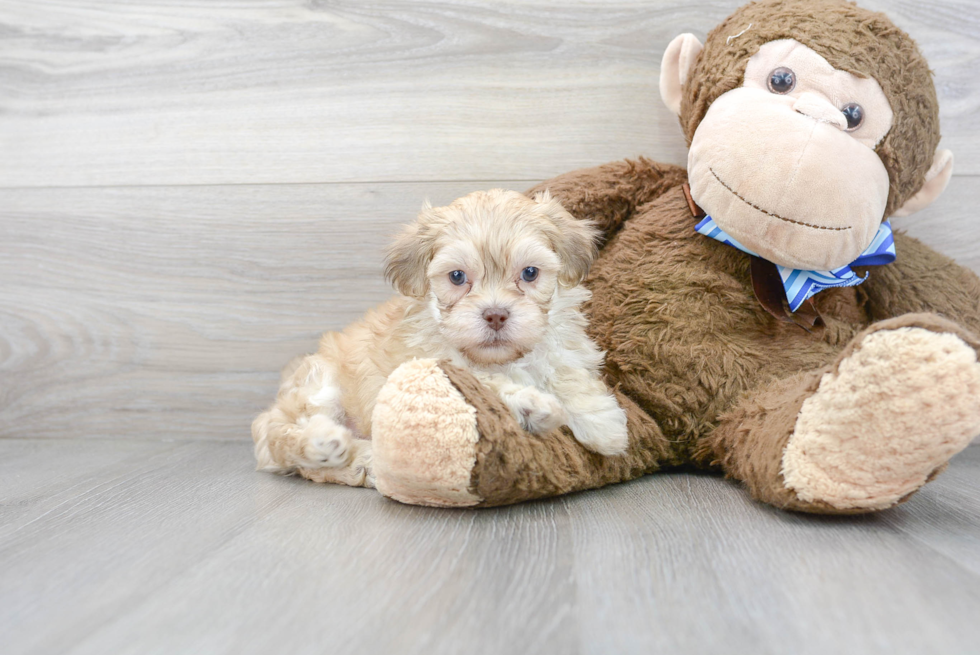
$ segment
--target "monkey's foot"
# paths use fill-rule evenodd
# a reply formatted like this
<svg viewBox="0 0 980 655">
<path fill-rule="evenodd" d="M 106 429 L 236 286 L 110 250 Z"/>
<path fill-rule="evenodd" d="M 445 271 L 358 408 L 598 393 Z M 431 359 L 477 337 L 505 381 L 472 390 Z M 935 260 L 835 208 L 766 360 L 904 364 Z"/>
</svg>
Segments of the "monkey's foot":
<svg viewBox="0 0 980 655">
<path fill-rule="evenodd" d="M 943 470 L 949 459 L 968 445 L 980 432 L 980 371 L 976 351 L 957 336 L 916 327 L 906 327 L 869 333 L 836 369 L 824 375 L 815 394 L 804 402 L 781 462 L 785 484 L 805 501 L 821 501 L 840 509 L 881 509 L 898 503 Z"/>
<path fill-rule="evenodd" d="M 476 463 L 476 446 L 479 439 L 475 410 L 452 383 L 434 359 L 407 361 L 392 373 L 379 394 L 372 420 L 372 437 L 374 444 L 374 466 L 377 488 L 383 495 L 408 504 L 450 507 L 473 506 L 482 499 L 470 491 L 472 473 Z"/>
</svg>

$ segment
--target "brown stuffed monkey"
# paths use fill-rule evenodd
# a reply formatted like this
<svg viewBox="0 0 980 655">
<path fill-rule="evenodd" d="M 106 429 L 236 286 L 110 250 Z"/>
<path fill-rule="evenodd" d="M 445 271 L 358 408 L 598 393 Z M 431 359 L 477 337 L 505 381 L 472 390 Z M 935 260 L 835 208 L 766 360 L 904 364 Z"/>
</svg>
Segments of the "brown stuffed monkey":
<svg viewBox="0 0 980 655">
<path fill-rule="evenodd" d="M 605 457 L 584 450 L 565 429 L 541 437 L 524 433 L 503 403 L 465 371 L 431 360 L 410 361 L 389 377 L 374 414 L 374 470 L 378 491 L 403 502 L 444 506 L 493 506 L 602 486 L 678 465 L 714 469 L 744 483 L 754 497 L 782 508 L 821 513 L 856 513 L 883 509 L 905 500 L 946 466 L 980 431 L 980 282 L 976 275 L 910 237 L 892 233 L 886 219 L 920 210 L 943 192 L 952 172 L 952 154 L 939 150 L 938 106 L 930 72 L 912 39 L 883 16 L 837 0 L 771 0 L 740 8 L 709 34 L 703 46 L 689 33 L 676 38 L 664 54 L 660 85 L 663 100 L 678 116 L 691 150 L 687 170 L 640 159 L 572 172 L 542 184 L 576 217 L 595 221 L 605 233 L 603 246 L 589 278 L 591 335 L 606 352 L 606 380 L 629 415 L 630 447 L 623 456 Z"/>
</svg>

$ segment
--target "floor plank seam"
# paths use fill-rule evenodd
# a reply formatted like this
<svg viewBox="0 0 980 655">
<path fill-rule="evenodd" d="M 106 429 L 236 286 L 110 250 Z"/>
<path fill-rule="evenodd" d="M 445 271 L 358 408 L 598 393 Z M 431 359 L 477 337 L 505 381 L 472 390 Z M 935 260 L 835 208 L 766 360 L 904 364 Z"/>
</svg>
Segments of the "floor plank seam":
<svg viewBox="0 0 980 655">
<path fill-rule="evenodd" d="M 81 190 L 88 189 L 121 189 L 210 188 L 235 187 L 306 186 L 356 186 L 450 184 L 466 184 L 491 182 L 496 184 L 507 183 L 532 185 L 540 182 L 543 178 L 513 179 L 494 179 L 485 177 L 476 179 L 465 178 L 455 179 L 381 180 L 329 181 L 305 182 L 241 182 L 186 184 L 110 184 L 76 185 L 0 186 L 0 191 Z M 553 174 L 559 174 L 564 171 L 559 171 Z M 963 177 L 976 177 L 964 175 Z"/>
<path fill-rule="evenodd" d="M 266 187 L 281 186 L 285 187 L 352 186 L 454 184 L 469 184 L 491 182 L 497 184 L 504 183 L 518 185 L 533 185 L 551 177 L 562 174 L 566 170 L 558 170 L 544 178 L 496 179 L 487 177 L 451 179 L 364 180 L 297 182 L 241 182 L 186 184 L 104 184 L 82 185 L 0 185 L 0 192 L 59 190 L 112 189 L 142 189 L 193 188 L 198 189 L 231 187 Z M 980 173 L 965 172 L 954 173 L 952 179 L 979 178 Z M 635 159 L 648 155 L 637 155 L 626 159 Z"/>
</svg>

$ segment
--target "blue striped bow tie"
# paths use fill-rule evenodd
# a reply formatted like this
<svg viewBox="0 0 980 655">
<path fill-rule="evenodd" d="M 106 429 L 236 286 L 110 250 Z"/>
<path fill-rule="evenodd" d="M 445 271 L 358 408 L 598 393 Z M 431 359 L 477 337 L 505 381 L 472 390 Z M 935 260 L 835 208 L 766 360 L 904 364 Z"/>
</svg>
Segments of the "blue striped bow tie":
<svg viewBox="0 0 980 655">
<path fill-rule="evenodd" d="M 790 310 L 794 312 L 808 299 L 819 292 L 828 288 L 857 286 L 869 276 L 860 277 L 849 267 L 858 266 L 885 265 L 896 260 L 896 252 L 891 224 L 886 220 L 880 226 L 870 245 L 851 264 L 829 271 L 812 271 L 793 269 L 775 264 L 782 280 Z M 695 228 L 697 232 L 729 245 L 754 256 L 758 256 L 722 230 L 710 216 L 706 216 Z"/>
</svg>

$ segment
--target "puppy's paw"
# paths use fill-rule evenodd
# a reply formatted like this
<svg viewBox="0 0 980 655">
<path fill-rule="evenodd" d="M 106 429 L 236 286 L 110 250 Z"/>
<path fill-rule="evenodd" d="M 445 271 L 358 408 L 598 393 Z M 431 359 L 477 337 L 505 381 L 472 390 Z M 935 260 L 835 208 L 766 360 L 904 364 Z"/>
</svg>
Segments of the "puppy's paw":
<svg viewBox="0 0 980 655">
<path fill-rule="evenodd" d="M 627 449 L 629 441 L 625 411 L 620 408 L 612 396 L 606 396 L 595 410 L 585 413 L 576 413 L 570 410 L 569 425 L 576 439 L 586 448 L 599 454 L 610 456 L 623 454 Z"/>
<path fill-rule="evenodd" d="M 354 476 L 360 479 L 360 484 L 351 486 L 363 486 L 369 488 L 376 488 L 375 477 L 373 466 L 373 444 L 370 440 L 362 439 L 358 439 L 353 442 L 354 450 L 354 454 L 350 466 L 353 472 Z"/>
<path fill-rule="evenodd" d="M 541 434 L 546 433 L 563 425 L 566 421 L 565 413 L 558 399 L 553 395 L 529 386 L 521 388 L 509 396 L 508 404 L 524 429 L 535 434 Z"/>
<path fill-rule="evenodd" d="M 354 487 L 376 488 L 375 475 L 373 469 L 373 458 L 372 441 L 365 439 L 353 439 L 348 450 L 352 453 L 348 465 L 340 467 L 298 467 L 298 473 L 303 477 L 318 483 L 341 484 Z"/>
<path fill-rule="evenodd" d="M 337 423 L 328 417 L 320 414 L 312 416 L 303 430 L 302 455 L 304 460 L 300 465 L 305 468 L 332 467 L 342 467 L 350 463 L 353 455 L 353 436 L 348 428 Z"/>
</svg>

